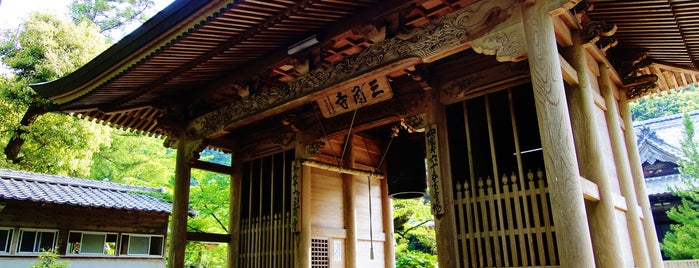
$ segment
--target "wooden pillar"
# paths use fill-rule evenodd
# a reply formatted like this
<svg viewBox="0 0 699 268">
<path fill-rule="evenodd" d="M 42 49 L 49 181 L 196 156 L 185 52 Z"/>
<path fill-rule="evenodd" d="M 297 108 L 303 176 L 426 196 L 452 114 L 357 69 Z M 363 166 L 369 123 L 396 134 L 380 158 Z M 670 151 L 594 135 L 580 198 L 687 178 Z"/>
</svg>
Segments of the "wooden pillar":
<svg viewBox="0 0 699 268">
<path fill-rule="evenodd" d="M 441 206 L 441 212 L 434 216 L 437 247 L 438 262 L 440 267 L 457 267 L 457 253 L 458 247 L 456 243 L 456 226 L 454 218 L 454 206 L 452 188 L 453 190 L 450 165 L 444 164 L 439 166 L 441 174 L 441 184 L 436 187 L 443 203 Z M 427 125 L 436 124 L 438 139 L 439 157 L 440 163 L 450 163 L 446 121 L 444 107 L 439 101 L 438 91 L 430 90 L 426 92 L 426 121 Z M 430 201 L 434 205 L 439 203 L 434 196 L 435 187 L 432 186 L 432 197 Z"/>
<path fill-rule="evenodd" d="M 300 226 L 296 237 L 296 256 L 295 260 L 297 268 L 311 268 L 311 245 L 312 233 L 311 210 L 312 206 L 311 191 L 311 167 L 306 165 L 302 165 L 299 160 L 306 157 L 306 143 L 304 142 L 306 138 L 304 134 L 297 132 L 296 160 L 295 160 L 300 170 L 299 187 L 300 202 L 299 207 L 299 222 Z"/>
<path fill-rule="evenodd" d="M 189 164 L 190 161 L 198 158 L 198 154 L 202 147 L 202 140 L 190 140 L 185 135 L 181 135 L 180 139 L 177 143 L 177 152 L 175 172 L 174 192 L 173 205 L 171 216 L 172 217 L 170 231 L 171 233 L 169 245 L 169 252 L 168 267 L 173 268 L 184 267 L 184 258 L 186 242 L 187 224 L 187 219 L 189 211 L 189 191 L 191 175 L 191 168 Z"/>
<path fill-rule="evenodd" d="M 344 215 L 346 232 L 345 249 L 345 267 L 357 267 L 357 239 L 356 216 L 356 194 L 355 189 L 356 179 L 354 175 L 346 174 L 342 173 L 344 192 Z M 353 146 L 355 137 L 353 135 L 348 141 L 346 158 L 344 164 L 345 167 L 351 168 L 355 168 L 354 163 L 354 150 Z"/>
<path fill-rule="evenodd" d="M 542 142 L 544 161 L 549 187 L 552 212 L 556 229 L 556 236 L 561 267 L 595 267 L 594 258 L 582 190 L 565 95 L 565 91 L 552 18 L 547 12 L 555 7 L 548 6 L 559 1 L 536 1 L 530 5 L 522 7 L 522 12 L 528 56 L 540 134 Z"/>
<path fill-rule="evenodd" d="M 624 134 L 632 177 L 633 184 L 636 191 L 638 202 L 641 208 L 641 213 L 643 216 L 642 224 L 647 245 L 648 254 L 651 267 L 663 267 L 663 262 L 655 227 L 654 222 L 653 215 L 650 209 L 650 205 L 646 189 L 645 180 L 643 172 L 635 134 L 633 130 L 633 122 L 627 98 L 625 92 L 620 92 L 619 110 L 624 122 L 625 130 Z"/>
<path fill-rule="evenodd" d="M 395 268 L 395 240 L 394 236 L 393 213 L 392 200 L 388 196 L 388 188 L 387 181 L 389 181 L 386 178 L 379 180 L 381 184 L 382 215 L 383 227 L 385 236 L 384 247 L 384 262 L 385 260 L 384 268 Z M 386 174 L 384 170 L 383 174 Z"/>
<path fill-rule="evenodd" d="M 239 261 L 240 243 L 239 245 L 241 212 L 242 178 L 243 163 L 241 155 L 237 153 L 232 153 L 232 169 L 233 173 L 230 178 L 229 210 L 229 231 L 230 239 L 228 245 L 228 267 L 235 268 L 239 267 Z"/>
<path fill-rule="evenodd" d="M 595 114 L 597 108 L 594 104 L 592 82 L 596 77 L 590 73 L 587 63 L 588 58 L 584 48 L 580 32 L 576 31 L 572 33 L 573 45 L 565 50 L 571 64 L 577 72 L 579 84 L 578 86 L 569 87 L 567 97 L 577 157 L 581 176 L 597 184 L 601 200 L 589 206 L 589 220 L 592 243 L 595 254 L 595 260 L 598 267 L 625 267 L 623 254 L 618 253 L 624 249 L 620 237 L 620 230 L 614 205 L 614 197 L 615 193 L 612 188 L 612 179 L 607 173 L 605 163 L 605 154 L 598 145 L 602 143 L 600 136 L 600 125 L 607 125 L 602 122 L 597 122 Z M 606 163 L 608 166 L 614 163 Z"/>
<path fill-rule="evenodd" d="M 601 84 L 600 89 L 605 100 L 607 109 L 606 116 L 611 143 L 622 193 L 626 200 L 627 210 L 626 214 L 627 226 L 631 242 L 634 259 L 634 267 L 649 267 L 649 263 L 646 240 L 643 234 L 643 228 L 641 224 L 641 214 L 638 210 L 638 205 L 636 191 L 633 184 L 626 146 L 621 129 L 619 118 L 618 102 L 614 95 L 616 89 L 611 80 L 611 70 L 605 65 L 600 65 L 600 80 Z M 633 132 L 633 128 L 629 131 Z"/>
</svg>

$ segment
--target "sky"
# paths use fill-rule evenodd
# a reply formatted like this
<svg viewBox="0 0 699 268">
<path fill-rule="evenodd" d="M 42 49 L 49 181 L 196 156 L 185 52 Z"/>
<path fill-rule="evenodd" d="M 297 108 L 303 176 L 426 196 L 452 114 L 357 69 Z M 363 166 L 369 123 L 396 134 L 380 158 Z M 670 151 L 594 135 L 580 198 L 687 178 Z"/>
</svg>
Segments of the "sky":
<svg viewBox="0 0 699 268">
<path fill-rule="evenodd" d="M 13 29 L 18 27 L 23 18 L 24 18 L 34 11 L 38 11 L 54 13 L 68 18 L 68 6 L 72 0 L 0 0 L 0 29 Z M 172 0 L 155 0 L 155 10 L 160 11 L 172 2 Z"/>
</svg>

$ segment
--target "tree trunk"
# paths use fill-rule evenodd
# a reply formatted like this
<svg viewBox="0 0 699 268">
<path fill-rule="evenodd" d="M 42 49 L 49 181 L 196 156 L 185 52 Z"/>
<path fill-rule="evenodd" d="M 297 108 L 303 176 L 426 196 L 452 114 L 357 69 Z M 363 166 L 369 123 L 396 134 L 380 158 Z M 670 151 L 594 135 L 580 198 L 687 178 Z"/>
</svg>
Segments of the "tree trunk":
<svg viewBox="0 0 699 268">
<path fill-rule="evenodd" d="M 25 142 L 23 135 L 29 132 L 29 127 L 39 116 L 44 114 L 48 111 L 46 107 L 40 107 L 34 104 L 30 104 L 21 121 L 19 126 L 14 130 L 14 134 L 9 141 L 4 151 L 6 158 L 10 161 L 15 164 L 19 163 L 21 161 L 21 157 L 19 157 L 19 154 L 23 145 Z"/>
</svg>

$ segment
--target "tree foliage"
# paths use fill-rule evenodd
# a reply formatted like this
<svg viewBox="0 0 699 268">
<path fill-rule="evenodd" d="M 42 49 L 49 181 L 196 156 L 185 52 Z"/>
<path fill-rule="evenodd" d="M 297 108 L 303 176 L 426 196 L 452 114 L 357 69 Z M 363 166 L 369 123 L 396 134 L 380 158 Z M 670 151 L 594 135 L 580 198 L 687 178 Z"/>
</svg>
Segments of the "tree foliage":
<svg viewBox="0 0 699 268">
<path fill-rule="evenodd" d="M 636 101 L 631 103 L 630 106 L 633 120 L 640 121 L 696 110 L 699 109 L 699 92 L 693 86 L 678 92 L 667 94 L 662 94 L 641 98 Z"/>
<path fill-rule="evenodd" d="M 108 180 L 121 183 L 134 184 L 155 187 L 165 187 L 170 184 L 170 180 L 174 177 L 175 151 L 163 147 L 163 140 L 158 138 L 149 137 L 121 130 L 112 130 L 111 134 L 108 138 L 108 142 L 102 144 L 98 151 L 94 153 L 92 158 L 93 162 L 90 168 L 90 177 L 99 180 Z"/>
<path fill-rule="evenodd" d="M 678 223 L 671 225 L 671 231 L 667 233 L 661 245 L 661 249 L 672 259 L 699 259 L 699 217 L 699 185 L 696 184 L 696 178 L 699 178 L 699 155 L 696 142 L 694 138 L 695 130 L 691 118 L 686 114 L 684 114 L 683 121 L 685 133 L 682 143 L 682 150 L 687 160 L 680 160 L 680 172 L 685 175 L 687 187 L 679 189 L 672 189 L 673 194 L 681 198 L 681 204 L 671 209 L 667 212 L 668 217 Z"/>
<path fill-rule="evenodd" d="M 100 32 L 109 33 L 124 27 L 132 23 L 141 23 L 148 19 L 150 11 L 154 4 L 154 0 L 73 0 L 70 5 L 70 14 L 72 19 L 75 23 L 88 22 L 92 22 L 100 28 Z"/>
<path fill-rule="evenodd" d="M 107 45 L 105 39 L 94 25 L 87 23 L 75 24 L 51 14 L 33 13 L 14 31 L 5 31 L 0 38 L 0 51 L 1 61 L 12 73 L 0 79 L 0 105 L 3 109 L 0 130 L 4 135 L 0 140 L 4 146 L 4 159 L 0 164 L 10 167 L 39 172 L 76 176 L 87 176 L 92 155 L 104 141 L 109 131 L 92 123 L 72 117 L 58 114 L 46 114 L 51 108 L 51 102 L 38 96 L 28 85 L 32 83 L 54 80 L 78 68 L 104 49 Z"/>
<path fill-rule="evenodd" d="M 435 232 L 433 228 L 433 217 L 430 209 L 429 202 L 423 199 L 393 200 L 394 214 L 394 227 L 396 243 L 396 267 L 400 268 L 403 267 L 436 267 L 437 263 L 436 252 L 436 243 Z"/>
</svg>

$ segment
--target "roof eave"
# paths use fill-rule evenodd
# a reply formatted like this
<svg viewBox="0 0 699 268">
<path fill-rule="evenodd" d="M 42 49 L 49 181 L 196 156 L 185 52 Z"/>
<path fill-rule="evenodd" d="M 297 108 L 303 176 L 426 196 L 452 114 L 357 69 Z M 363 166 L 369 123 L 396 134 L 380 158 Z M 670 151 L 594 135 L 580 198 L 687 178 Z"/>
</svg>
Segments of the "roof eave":
<svg viewBox="0 0 699 268">
<path fill-rule="evenodd" d="M 153 47 L 154 40 L 161 42 L 167 42 L 171 37 L 185 31 L 190 25 L 182 25 L 181 22 L 187 18 L 192 17 L 201 10 L 203 6 L 208 5 L 209 1 L 183 0 L 177 0 L 147 21 L 141 26 L 126 36 L 77 70 L 57 80 L 37 83 L 30 85 L 39 95 L 52 100 L 60 105 L 78 98 L 97 87 L 101 81 L 108 79 L 152 51 L 143 49 L 156 49 L 160 46 Z M 164 37 L 167 41 L 163 41 Z"/>
</svg>

